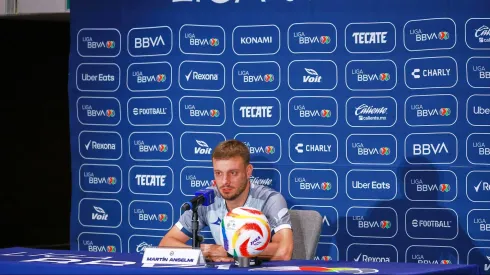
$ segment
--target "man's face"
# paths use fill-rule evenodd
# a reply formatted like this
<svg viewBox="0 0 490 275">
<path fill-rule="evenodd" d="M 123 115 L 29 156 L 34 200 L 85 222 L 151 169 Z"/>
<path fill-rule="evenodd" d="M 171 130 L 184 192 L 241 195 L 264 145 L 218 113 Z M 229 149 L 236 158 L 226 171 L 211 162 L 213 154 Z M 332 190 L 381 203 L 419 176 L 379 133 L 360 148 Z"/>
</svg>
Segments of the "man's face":
<svg viewBox="0 0 490 275">
<path fill-rule="evenodd" d="M 245 165 L 243 159 L 238 156 L 227 159 L 213 159 L 213 164 L 214 174 L 216 182 L 217 187 L 222 197 L 226 200 L 233 200 L 237 198 L 246 188 L 249 179 L 252 173 L 252 165 Z"/>
</svg>

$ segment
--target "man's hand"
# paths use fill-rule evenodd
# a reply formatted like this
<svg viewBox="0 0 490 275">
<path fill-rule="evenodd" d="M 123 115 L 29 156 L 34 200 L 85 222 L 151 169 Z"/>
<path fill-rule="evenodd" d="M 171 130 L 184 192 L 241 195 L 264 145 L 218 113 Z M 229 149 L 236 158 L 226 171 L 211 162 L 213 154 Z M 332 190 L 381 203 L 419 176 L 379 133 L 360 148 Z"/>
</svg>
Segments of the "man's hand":
<svg viewBox="0 0 490 275">
<path fill-rule="evenodd" d="M 204 257 L 208 258 L 209 259 L 214 262 L 232 262 L 233 258 L 228 257 L 227 253 L 222 246 L 214 244 L 201 244 L 200 247 Z"/>
</svg>

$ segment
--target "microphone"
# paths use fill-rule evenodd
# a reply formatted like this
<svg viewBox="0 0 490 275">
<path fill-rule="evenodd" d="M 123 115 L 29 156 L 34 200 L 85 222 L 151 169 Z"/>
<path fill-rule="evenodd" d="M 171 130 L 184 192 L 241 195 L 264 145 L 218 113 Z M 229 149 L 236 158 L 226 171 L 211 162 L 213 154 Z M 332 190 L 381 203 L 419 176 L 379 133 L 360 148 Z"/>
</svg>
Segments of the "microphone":
<svg viewBox="0 0 490 275">
<path fill-rule="evenodd" d="M 214 189 L 208 188 L 207 189 L 203 189 L 196 192 L 195 193 L 195 197 L 193 197 L 190 201 L 183 204 L 181 209 L 184 211 L 193 209 L 200 205 L 207 206 L 208 206 L 214 203 L 215 199 L 215 194 Z"/>
</svg>

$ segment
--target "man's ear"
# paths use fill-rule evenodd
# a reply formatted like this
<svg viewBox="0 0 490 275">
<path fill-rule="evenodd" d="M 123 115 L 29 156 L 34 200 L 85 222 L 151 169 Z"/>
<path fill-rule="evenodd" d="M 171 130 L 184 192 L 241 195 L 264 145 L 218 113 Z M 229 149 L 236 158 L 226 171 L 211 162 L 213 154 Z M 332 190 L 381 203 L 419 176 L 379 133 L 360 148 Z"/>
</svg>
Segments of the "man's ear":
<svg viewBox="0 0 490 275">
<path fill-rule="evenodd" d="M 250 178 L 252 176 L 253 168 L 252 164 L 248 164 L 246 168 L 247 178 Z"/>
</svg>

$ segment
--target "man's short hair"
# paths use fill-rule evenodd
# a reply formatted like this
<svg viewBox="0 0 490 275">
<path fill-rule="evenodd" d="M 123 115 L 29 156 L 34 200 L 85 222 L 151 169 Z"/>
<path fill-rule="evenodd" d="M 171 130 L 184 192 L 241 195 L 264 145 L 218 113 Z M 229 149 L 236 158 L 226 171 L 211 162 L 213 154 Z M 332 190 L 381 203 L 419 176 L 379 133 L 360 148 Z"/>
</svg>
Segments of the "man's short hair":
<svg viewBox="0 0 490 275">
<path fill-rule="evenodd" d="M 233 157 L 240 156 L 244 161 L 244 165 L 248 165 L 250 161 L 250 155 L 248 147 L 242 142 L 234 139 L 230 139 L 222 142 L 215 147 L 212 154 L 212 159 L 228 159 Z"/>
</svg>

